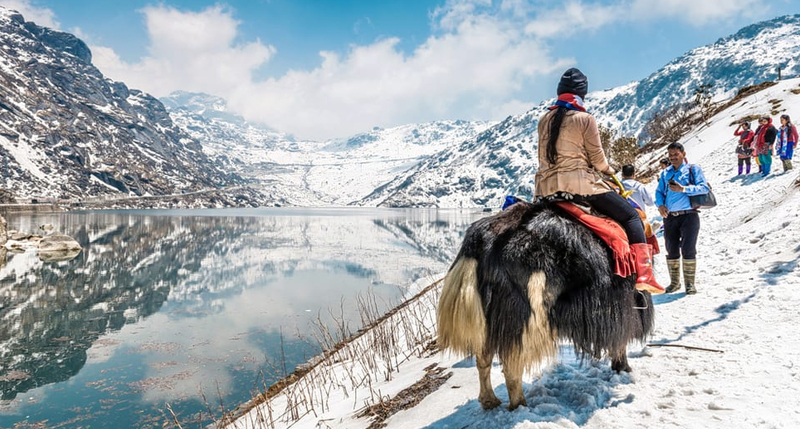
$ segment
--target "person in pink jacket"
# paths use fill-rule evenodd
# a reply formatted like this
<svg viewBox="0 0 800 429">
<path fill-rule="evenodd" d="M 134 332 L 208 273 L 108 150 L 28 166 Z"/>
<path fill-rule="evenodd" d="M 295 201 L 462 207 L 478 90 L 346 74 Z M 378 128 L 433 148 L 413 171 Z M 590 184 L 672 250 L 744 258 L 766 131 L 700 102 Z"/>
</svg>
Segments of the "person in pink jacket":
<svg viewBox="0 0 800 429">
<path fill-rule="evenodd" d="M 791 120 L 788 114 L 783 114 L 780 118 L 781 126 L 778 132 L 776 147 L 776 152 L 779 156 L 783 164 L 784 172 L 793 169 L 791 160 L 793 155 L 793 151 L 797 144 L 798 140 L 798 132 L 796 127 L 791 122 Z"/>
<path fill-rule="evenodd" d="M 609 164 L 603 150 L 597 124 L 594 117 L 585 110 L 583 100 L 588 91 L 588 79 L 578 68 L 569 68 L 562 76 L 557 88 L 558 99 L 540 119 L 538 125 L 539 146 L 538 153 L 539 167 L 535 177 L 535 196 L 541 199 L 557 200 L 562 199 L 588 203 L 597 211 L 620 223 L 625 231 L 633 254 L 636 260 L 636 289 L 661 294 L 664 290 L 656 281 L 652 271 L 652 250 L 646 239 L 643 224 L 637 212 L 623 197 L 607 186 L 597 172 L 612 176 L 616 172 Z"/>
</svg>

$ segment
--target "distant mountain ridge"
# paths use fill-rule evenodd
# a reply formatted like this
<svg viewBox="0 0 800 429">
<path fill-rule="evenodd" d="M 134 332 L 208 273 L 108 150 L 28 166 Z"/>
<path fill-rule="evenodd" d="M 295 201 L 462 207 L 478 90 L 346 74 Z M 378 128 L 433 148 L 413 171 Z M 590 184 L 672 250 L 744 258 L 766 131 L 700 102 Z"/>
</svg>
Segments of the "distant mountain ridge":
<svg viewBox="0 0 800 429">
<path fill-rule="evenodd" d="M 290 136 L 247 121 L 228 111 L 225 99 L 202 93 L 177 92 L 161 99 L 167 108 L 173 121 L 187 133 L 202 143 L 204 153 L 217 163 L 244 177 L 259 181 L 264 193 L 272 196 L 271 200 L 290 205 L 351 205 L 373 192 L 375 188 L 402 175 L 434 153 L 471 139 L 495 123 L 484 121 L 447 120 L 385 128 L 375 127 L 369 131 L 345 138 L 322 141 L 298 141 Z"/>
</svg>

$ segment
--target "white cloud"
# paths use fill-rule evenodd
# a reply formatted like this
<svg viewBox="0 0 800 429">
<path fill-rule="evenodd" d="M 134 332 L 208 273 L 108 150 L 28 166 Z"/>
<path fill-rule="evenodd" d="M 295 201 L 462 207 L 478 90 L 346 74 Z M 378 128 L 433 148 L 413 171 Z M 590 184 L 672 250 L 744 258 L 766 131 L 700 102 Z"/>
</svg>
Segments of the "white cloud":
<svg viewBox="0 0 800 429">
<path fill-rule="evenodd" d="M 715 2 L 694 0 L 626 0 L 612 3 L 606 2 L 586 2 L 578 0 L 572 0 L 564 3 L 562 7 L 547 9 L 541 6 L 535 9 L 535 18 L 530 21 L 526 27 L 526 33 L 544 38 L 576 36 L 614 23 L 636 22 L 644 22 L 668 18 L 687 22 L 695 26 L 701 26 L 717 20 L 735 18 L 750 10 L 757 4 L 757 0 L 728 0 Z M 503 0 L 511 7 L 519 10 L 518 0 Z"/>
<path fill-rule="evenodd" d="M 631 15 L 642 19 L 668 17 L 684 20 L 695 26 L 704 25 L 719 19 L 728 19 L 738 16 L 759 4 L 758 0 L 736 0 L 714 1 L 682 0 L 661 0 L 657 1 L 647 0 L 635 0 L 630 8 Z"/>
<path fill-rule="evenodd" d="M 586 4 L 579 1 L 571 1 L 566 3 L 562 9 L 555 9 L 540 11 L 535 18 L 525 28 L 526 33 L 544 38 L 561 37 L 567 37 L 600 28 L 619 18 L 620 6 L 615 5 Z"/>
<path fill-rule="evenodd" d="M 490 7 L 493 0 L 447 0 L 444 5 L 436 8 L 431 15 L 434 26 L 437 26 L 444 30 L 449 31 L 455 30 L 461 23 L 470 19 L 476 15 L 479 9 Z"/>
<path fill-rule="evenodd" d="M 0 5 L 1 5 L 9 9 L 15 10 L 22 14 L 26 21 L 31 21 L 41 26 L 49 27 L 57 30 L 60 26 L 59 22 L 55 19 L 55 14 L 51 9 L 37 6 L 30 0 L 0 0 Z"/>
<path fill-rule="evenodd" d="M 123 61 L 110 47 L 92 46 L 95 64 L 110 77 L 159 96 L 178 90 L 205 92 L 227 98 L 231 109 L 254 121 L 306 138 L 318 139 L 349 135 L 378 126 L 384 127 L 438 119 L 501 119 L 509 114 L 498 109 L 519 109 L 527 103 L 519 97 L 536 79 L 572 65 L 575 60 L 554 57 L 547 44 L 551 37 L 580 33 L 616 23 L 669 17 L 695 23 L 736 16 L 756 0 L 733 0 L 712 6 L 696 0 L 626 0 L 610 3 L 571 1 L 554 8 L 552 2 L 540 0 L 449 0 L 430 14 L 432 35 L 410 52 L 401 50 L 398 38 L 385 38 L 366 45 L 352 45 L 347 53 L 320 52 L 320 65 L 311 69 L 288 71 L 282 76 L 261 80 L 254 79 L 254 72 L 278 52 L 275 48 L 258 40 L 242 44 L 238 23 L 231 10 L 217 5 L 199 12 L 181 11 L 166 5 L 142 9 L 150 42 L 147 56 L 133 63 Z"/>
<path fill-rule="evenodd" d="M 143 9 L 149 40 L 148 55 L 135 63 L 126 63 L 110 48 L 102 46 L 91 46 L 93 53 L 93 63 L 111 78 L 124 82 L 130 87 L 143 89 L 157 96 L 162 96 L 178 89 L 223 95 L 231 92 L 234 87 L 251 82 L 253 72 L 270 58 L 276 52 L 274 47 L 262 44 L 260 40 L 243 44 L 236 43 L 238 22 L 232 16 L 230 11 L 220 6 L 214 6 L 200 12 L 183 12 L 168 6 L 152 6 Z"/>
<path fill-rule="evenodd" d="M 515 107 L 524 102 L 514 100 L 527 80 L 569 65 L 569 61 L 549 58 L 546 46 L 522 32 L 523 21 L 492 6 L 490 0 L 456 0 L 430 14 L 436 33 L 410 53 L 402 52 L 397 38 L 382 39 L 367 45 L 353 45 L 345 55 L 322 51 L 320 66 L 309 70 L 292 70 L 280 77 L 259 81 L 254 80 L 253 71 L 267 62 L 276 49 L 259 41 L 236 46 L 238 23 L 227 9 L 215 7 L 199 12 L 184 12 L 168 7 L 148 7 L 143 10 L 150 42 L 148 56 L 134 63 L 126 63 L 110 48 L 93 45 L 94 63 L 109 77 L 160 96 L 178 89 L 211 93 L 228 99 L 230 107 L 252 121 L 260 122 L 301 137 L 319 139 L 353 134 L 373 127 L 449 118 L 486 119 L 507 116 L 497 108 L 513 101 Z"/>
<path fill-rule="evenodd" d="M 441 34 L 432 36 L 410 54 L 405 54 L 397 48 L 399 40 L 394 38 L 378 41 L 370 45 L 353 47 L 344 57 L 328 52 L 322 53 L 322 64 L 315 69 L 307 71 L 293 71 L 279 78 L 254 84 L 252 88 L 241 87 L 229 100 L 232 108 L 241 112 L 250 120 L 258 120 L 296 133 L 301 136 L 316 138 L 348 135 L 377 126 L 386 126 L 448 118 L 481 119 L 505 117 L 507 113 L 498 115 L 497 106 L 509 103 L 528 79 L 564 67 L 568 62 L 550 58 L 546 48 L 533 38 L 523 34 L 520 25 L 499 17 L 476 12 L 473 1 L 462 9 L 441 14 Z"/>
</svg>

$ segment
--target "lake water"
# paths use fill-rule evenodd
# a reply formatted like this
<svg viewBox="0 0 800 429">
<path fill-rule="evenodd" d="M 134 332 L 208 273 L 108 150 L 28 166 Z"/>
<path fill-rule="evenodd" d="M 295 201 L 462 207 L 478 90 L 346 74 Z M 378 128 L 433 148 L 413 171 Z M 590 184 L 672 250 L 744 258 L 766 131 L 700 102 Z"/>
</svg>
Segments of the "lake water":
<svg viewBox="0 0 800 429">
<path fill-rule="evenodd" d="M 41 224 L 53 224 L 56 231 L 72 236 L 82 245 L 82 252 L 71 261 L 42 262 L 34 250 L 4 256 L 0 276 L 0 427 L 135 428 L 173 426 L 167 403 L 185 427 L 200 427 L 210 413 L 219 416 L 220 400 L 228 411 L 319 351 L 316 324 L 334 327 L 333 320 L 347 320 L 348 330 L 354 332 L 362 325 L 357 298 L 375 300 L 382 310 L 397 303 L 410 283 L 429 284 L 448 268 L 467 226 L 484 213 L 419 209 L 299 209 L 294 208 L 178 211 L 117 211 L 6 215 L 10 229 L 37 233 Z"/>
</svg>

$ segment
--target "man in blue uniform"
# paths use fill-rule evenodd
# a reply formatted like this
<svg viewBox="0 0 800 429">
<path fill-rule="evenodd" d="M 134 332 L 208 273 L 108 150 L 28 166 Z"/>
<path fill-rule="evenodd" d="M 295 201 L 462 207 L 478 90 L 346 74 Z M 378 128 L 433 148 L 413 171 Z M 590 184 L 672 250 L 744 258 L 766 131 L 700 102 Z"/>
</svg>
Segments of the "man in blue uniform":
<svg viewBox="0 0 800 429">
<path fill-rule="evenodd" d="M 695 294 L 696 246 L 700 225 L 698 211 L 691 205 L 689 196 L 706 194 L 710 190 L 701 168 L 696 165 L 688 164 L 685 160 L 685 151 L 682 144 L 675 142 L 668 146 L 668 159 L 672 165 L 662 171 L 656 191 L 656 204 L 660 213 L 664 219 L 664 238 L 667 255 L 666 255 L 670 278 L 670 284 L 666 289 L 667 294 L 680 289 L 681 257 L 683 260 L 683 275 L 687 295 Z"/>
</svg>

